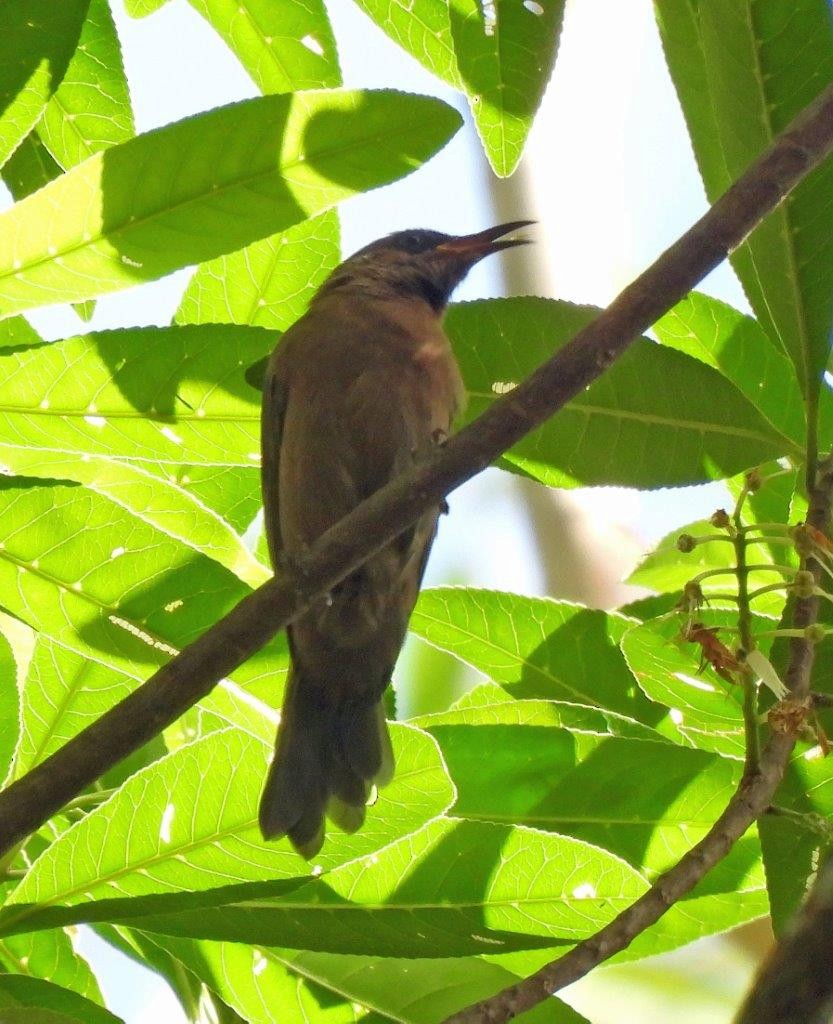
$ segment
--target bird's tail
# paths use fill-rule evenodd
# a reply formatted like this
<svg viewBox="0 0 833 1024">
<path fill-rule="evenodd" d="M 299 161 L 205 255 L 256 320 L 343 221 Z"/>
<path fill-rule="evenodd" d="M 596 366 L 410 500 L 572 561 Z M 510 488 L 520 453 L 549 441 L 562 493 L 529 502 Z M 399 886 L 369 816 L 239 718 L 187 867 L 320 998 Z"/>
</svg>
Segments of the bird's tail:
<svg viewBox="0 0 833 1024">
<path fill-rule="evenodd" d="M 286 834 L 298 852 L 308 859 L 314 856 L 323 844 L 325 815 L 346 832 L 355 832 L 364 821 L 366 804 L 372 784 L 385 785 L 393 776 L 393 754 L 381 701 L 364 705 L 336 703 L 322 688 L 308 685 L 300 674 L 293 670 L 289 680 L 276 741 L 276 751 L 268 773 L 259 809 L 260 829 L 265 839 L 277 839 Z"/>
</svg>

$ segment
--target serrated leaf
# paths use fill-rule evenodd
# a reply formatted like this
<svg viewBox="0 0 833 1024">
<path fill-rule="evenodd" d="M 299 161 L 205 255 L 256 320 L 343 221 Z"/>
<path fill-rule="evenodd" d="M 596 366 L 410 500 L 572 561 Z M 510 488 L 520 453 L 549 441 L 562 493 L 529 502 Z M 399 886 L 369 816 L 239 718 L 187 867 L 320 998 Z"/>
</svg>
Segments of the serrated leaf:
<svg viewBox="0 0 833 1024">
<path fill-rule="evenodd" d="M 48 100 L 60 84 L 76 46 L 90 0 L 66 0 L 57 5 L 51 0 L 15 0 L 4 4 L 0 10 L 0 167 L 4 163 L 38 120 Z"/>
<path fill-rule="evenodd" d="M 703 751 L 685 749 L 667 742 L 599 735 L 553 726 L 534 725 L 428 724 L 429 731 L 437 739 L 458 794 L 453 813 L 468 819 L 510 822 L 578 838 L 616 853 L 651 879 L 670 867 L 708 831 L 740 780 L 740 766 Z M 483 758 L 483 750 L 491 751 L 488 759 Z"/>
<path fill-rule="evenodd" d="M 230 325 L 202 325 L 159 328 L 137 328 L 92 334 L 20 351 L 0 351 L 0 431 L 6 444 L 38 449 L 42 453 L 109 456 L 137 462 L 226 466 L 259 465 L 259 393 L 245 381 L 244 369 L 274 348 L 275 335 L 262 329 Z"/>
<path fill-rule="evenodd" d="M 197 978 L 184 969 L 182 964 L 148 939 L 145 934 L 126 928 L 98 923 L 91 927 L 103 940 L 132 960 L 144 967 L 150 966 L 154 972 L 165 980 L 178 999 L 186 1015 L 192 1014 L 200 1002 L 201 984 Z M 182 940 L 184 944 L 189 940 Z"/>
<path fill-rule="evenodd" d="M 166 4 L 169 0 L 123 0 L 125 9 L 129 16 L 136 18 L 140 18 L 145 17 L 159 9 Z"/>
<path fill-rule="evenodd" d="M 710 666 L 700 670 L 701 648 L 695 643 L 682 640 L 679 633 L 684 623 L 682 615 L 676 614 L 645 622 L 627 631 L 621 641 L 622 651 L 632 672 L 648 697 L 673 710 L 669 718 L 663 721 L 662 733 L 680 743 L 742 759 L 745 749 L 742 711 L 743 691 L 741 686 L 732 686 L 714 673 Z M 698 615 L 708 627 L 723 627 L 717 638 L 731 649 L 733 645 L 732 629 L 737 623 L 737 613 L 703 609 Z"/>
<path fill-rule="evenodd" d="M 174 318 L 177 324 L 228 323 L 258 326 L 269 329 L 286 330 L 302 315 L 311 298 L 340 260 L 339 221 L 336 211 L 328 211 L 273 236 L 251 244 L 244 249 L 201 265 L 190 280 Z"/>
<path fill-rule="evenodd" d="M 148 470 L 163 479 L 167 478 L 181 488 L 196 501 L 215 512 L 241 536 L 251 526 L 261 507 L 260 470 L 257 466 L 235 467 L 184 465 L 174 470 L 170 465 L 148 464 Z"/>
<path fill-rule="evenodd" d="M 0 478 L 0 517 L 5 533 L 0 554 L 0 590 L 6 610 L 69 649 L 141 680 L 178 648 L 198 636 L 251 590 L 231 572 L 154 529 L 108 500 L 83 487 L 15 478 Z M 247 684 L 251 701 L 259 686 L 277 701 L 288 659 L 285 639 L 276 638 L 232 675 Z"/>
<path fill-rule="evenodd" d="M 51 906 L 78 907 L 77 920 L 85 920 L 89 909 L 96 920 L 131 918 L 158 904 L 141 900 L 154 894 L 208 891 L 245 882 L 278 879 L 305 881 L 311 869 L 287 843 L 264 843 L 257 827 L 257 806 L 272 746 L 232 728 L 197 740 L 138 772 L 111 798 L 62 835 L 41 856 L 7 903 L 7 928 L 38 927 Z M 434 740 L 410 727 L 392 725 L 392 735 L 399 770 L 393 782 L 381 792 L 361 831 L 350 836 L 331 830 L 325 846 L 316 859 L 321 868 L 330 869 L 347 860 L 367 856 L 402 835 L 413 832 L 448 806 L 454 796 Z M 97 912 L 94 904 L 103 900 L 116 902 Z"/>
<path fill-rule="evenodd" d="M 62 168 L 73 167 L 95 153 L 131 138 L 134 133 L 133 116 L 118 36 L 107 0 L 90 0 L 87 16 L 82 27 L 77 47 L 59 87 L 47 104 L 35 131 Z"/>
<path fill-rule="evenodd" d="M 0 321 L 0 350 L 13 347 L 30 347 L 46 344 L 40 336 L 24 317 L 18 316 Z"/>
<path fill-rule="evenodd" d="M 443 0 L 360 0 L 355 0 L 356 5 L 362 9 L 386 34 L 430 71 L 450 84 L 462 89 L 451 31 L 449 4 Z"/>
<path fill-rule="evenodd" d="M 501 464 L 553 486 L 618 484 L 639 487 L 683 485 L 723 477 L 771 458 L 793 453 L 800 455 L 802 449 L 774 429 L 741 394 L 718 373 L 701 362 L 648 341 L 637 341 L 600 379 L 502 457 Z M 450 308 L 445 323 L 458 359 L 469 396 L 465 419 L 469 423 L 558 349 L 594 317 L 595 309 L 531 297 L 459 304 Z"/>
<path fill-rule="evenodd" d="M 807 429 L 806 414 L 794 369 L 788 359 L 773 343 L 758 322 L 710 296 L 693 292 L 655 323 L 653 329 L 661 342 L 702 361 L 716 369 L 736 386 L 779 433 L 801 446 L 805 446 Z"/>
<path fill-rule="evenodd" d="M 0 937 L 0 969 L 4 974 L 25 975 L 31 978 L 40 978 L 70 990 L 99 1005 L 103 1002 L 95 977 L 86 961 L 74 951 L 69 936 L 59 928 L 53 928 L 46 932 Z"/>
<path fill-rule="evenodd" d="M 725 603 L 734 599 L 738 592 L 738 581 L 734 570 L 736 562 L 734 546 L 728 534 L 704 519 L 677 528 L 663 538 L 653 551 L 649 552 L 627 579 L 628 583 L 649 588 L 660 593 L 680 593 L 688 582 L 696 579 L 705 599 Z M 747 584 L 750 593 L 783 580 L 784 573 L 766 566 L 791 564 L 790 545 L 778 546 L 759 540 L 757 534 L 750 534 L 746 550 L 747 564 L 762 567 L 748 571 Z M 752 599 L 756 613 L 779 618 L 783 609 L 786 592 L 780 590 L 758 595 Z M 681 551 L 678 545 L 681 536 L 698 542 L 692 551 Z M 706 573 L 715 573 L 702 579 L 697 578 Z"/>
<path fill-rule="evenodd" d="M 73 480 L 84 484 L 160 530 L 230 569 L 236 576 L 253 587 L 263 582 L 271 575 L 268 568 L 251 555 L 240 536 L 222 516 L 206 505 L 194 492 L 200 467 L 167 467 L 168 473 L 156 474 L 157 466 L 98 456 L 45 451 L 40 448 L 17 447 L 0 443 L 0 465 L 14 474 L 50 480 Z M 221 468 L 217 470 L 231 486 L 236 482 L 231 476 L 236 470 L 230 468 L 225 474 Z"/>
<path fill-rule="evenodd" d="M 368 1008 L 399 1024 L 431 1024 L 518 980 L 518 975 L 479 958 L 412 960 L 318 953 L 270 947 L 253 949 L 239 944 L 189 941 L 155 935 L 147 939 L 174 953 L 228 1004 L 252 1024 L 273 1024 L 273 1007 L 279 1006 L 284 1024 L 340 1024 L 365 1019 L 362 1010 Z M 545 1018 L 560 1024 L 579 1024 L 584 1020 L 556 999 L 552 1009 L 556 1015 Z"/>
<path fill-rule="evenodd" d="M 262 97 L 222 107 L 144 134 L 93 156 L 0 216 L 0 316 L 48 303 L 76 301 L 162 276 L 179 267 L 211 259 L 284 229 L 352 195 L 406 175 L 446 143 L 459 126 L 459 115 L 439 100 L 390 92 L 313 91 L 299 94 Z"/>
<path fill-rule="evenodd" d="M 593 932 L 645 891 L 646 883 L 631 867 L 606 852 L 569 838 L 494 824 L 439 818 L 368 857 L 356 858 L 329 873 L 280 893 L 278 883 L 270 882 L 271 896 L 258 898 L 255 892 L 240 900 L 170 914 L 152 913 L 133 921 L 134 926 L 167 934 L 352 954 L 429 958 L 490 953 L 571 943 Z M 8 907 L 8 927 L 20 927 L 23 917 L 13 924 L 11 915 L 32 912 Z M 89 903 L 77 908 L 84 913 Z"/>
<path fill-rule="evenodd" d="M 0 1019 L 6 1021 L 6 1007 L 27 1007 L 33 1015 L 30 1020 L 37 1021 L 36 1012 L 40 1009 L 49 1010 L 59 1013 L 80 1024 L 121 1024 L 121 1019 L 115 1016 L 104 1008 L 72 991 L 45 980 L 20 975 L 0 974 L 0 1004 L 4 1008 L 0 1012 Z M 31 1018 L 21 1017 L 22 1022 Z"/>
<path fill-rule="evenodd" d="M 6 636 L 0 632 L 0 724 L 0 784 L 6 779 L 18 741 L 20 729 L 20 718 L 17 676 L 17 667 L 12 646 Z"/>
<path fill-rule="evenodd" d="M 659 593 L 675 593 L 682 590 L 685 584 L 704 571 L 726 569 L 734 566 L 735 561 L 733 544 L 728 534 L 719 530 L 706 520 L 699 520 L 676 528 L 662 538 L 653 550 L 648 553 L 628 577 L 627 582 L 634 585 L 646 587 Z M 736 587 L 736 578 L 727 575 L 706 579 L 698 583 L 705 594 L 732 592 Z M 697 542 L 692 551 L 681 551 L 678 545 L 681 536 L 691 538 Z"/>
<path fill-rule="evenodd" d="M 637 960 L 673 950 L 702 937 L 726 932 L 743 923 L 766 917 L 769 911 L 764 874 L 760 856 L 760 846 L 754 825 L 728 857 L 717 864 L 685 898 L 675 903 L 658 922 L 638 935 L 628 947 L 609 961 L 615 963 Z"/>
<path fill-rule="evenodd" d="M 409 627 L 427 641 L 475 667 L 515 696 L 548 698 L 605 708 L 652 726 L 664 715 L 662 709 L 646 701 L 628 670 L 617 645 L 631 621 L 618 616 L 562 602 L 470 588 L 438 588 L 421 593 Z"/>
<path fill-rule="evenodd" d="M 357 5 L 391 38 L 431 72 L 466 93 L 487 157 L 498 175 L 509 175 L 516 165 L 554 64 L 564 9 L 563 0 L 549 0 L 545 3 L 498 0 L 487 5 L 471 0 L 356 0 Z"/>
<path fill-rule="evenodd" d="M 833 812 L 833 760 L 820 756 L 820 751 L 801 744 L 794 754 L 772 803 L 777 806 L 808 817 L 803 825 L 800 820 L 769 814 L 763 815 L 758 824 L 760 833 L 773 925 L 777 935 L 783 933 L 803 903 L 821 859 L 829 848 L 829 825 Z M 819 822 L 814 826 L 813 817 Z"/>
<path fill-rule="evenodd" d="M 364 1009 L 335 992 L 287 971 L 273 949 L 257 949 L 241 944 L 203 942 L 142 933 L 144 947 L 174 953 L 181 964 L 221 999 L 248 1024 L 273 1024 L 275 1008 L 280 1007 L 281 1024 L 355 1024 L 360 1021 L 372 1024 L 383 1019 L 366 1015 Z"/>
<path fill-rule="evenodd" d="M 136 679 L 99 662 L 86 658 L 40 635 L 37 641 L 21 695 L 22 733 L 15 760 L 15 778 L 20 777 L 52 753 L 136 688 Z"/>
<path fill-rule="evenodd" d="M 482 685 L 469 692 L 449 710 L 419 716 L 409 720 L 414 724 L 429 731 L 438 726 L 469 725 L 523 725 L 557 727 L 579 734 L 598 736 L 616 736 L 657 742 L 663 739 L 654 730 L 634 720 L 604 709 L 559 701 L 513 699 L 502 689 L 493 685 Z"/>
<path fill-rule="evenodd" d="M 728 4 L 718 0 L 659 0 L 656 7 L 667 60 L 688 125 L 708 196 L 712 201 L 769 145 L 790 120 L 833 79 L 833 14 L 827 0 L 800 0 L 787 6 L 778 0 L 746 0 Z M 803 181 L 733 254 L 732 261 L 760 322 L 793 362 L 804 397 L 814 403 L 828 352 L 833 310 L 833 202 L 833 166 L 825 163 Z"/>
<path fill-rule="evenodd" d="M 32 130 L 21 142 L 3 167 L 0 173 L 14 200 L 18 200 L 36 191 L 60 175 L 63 169 L 57 164 L 36 133 Z"/>
<path fill-rule="evenodd" d="M 659 741 L 598 734 L 558 726 L 438 724 L 428 721 L 427 728 L 437 739 L 459 796 L 452 812 L 465 818 L 527 825 L 584 840 L 623 858 L 652 881 L 670 867 L 707 833 L 735 791 L 741 776 L 741 765 L 707 753 Z M 663 928 L 655 948 L 667 949 L 761 915 L 765 898 L 757 836 L 750 834 L 732 849 L 717 874 L 712 874 L 678 905 L 675 924 Z M 728 907 L 727 896 L 737 897 Z"/>
<path fill-rule="evenodd" d="M 323 0 L 188 0 L 191 4 L 217 31 L 263 93 L 283 93 L 320 87 L 331 87 L 342 84 L 335 42 Z"/>
<path fill-rule="evenodd" d="M 459 77 L 468 97 L 473 117 L 487 157 L 495 173 L 502 177 L 510 175 L 516 166 L 554 65 L 565 5 L 564 0 L 549 0 L 545 3 L 498 0 L 488 6 L 477 0 L 451 0 L 447 8 Z"/>
</svg>

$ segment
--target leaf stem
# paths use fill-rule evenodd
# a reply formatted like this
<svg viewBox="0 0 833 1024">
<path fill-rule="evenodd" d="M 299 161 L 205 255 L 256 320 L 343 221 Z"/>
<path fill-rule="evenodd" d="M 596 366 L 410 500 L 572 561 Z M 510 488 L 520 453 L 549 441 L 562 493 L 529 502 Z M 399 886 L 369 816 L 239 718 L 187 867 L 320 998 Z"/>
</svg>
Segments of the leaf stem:
<svg viewBox="0 0 833 1024">
<path fill-rule="evenodd" d="M 732 518 L 734 527 L 733 537 L 735 554 L 738 595 L 738 627 L 741 646 L 748 653 L 755 649 L 755 640 L 752 629 L 749 588 L 749 577 L 750 567 L 747 562 L 747 555 L 742 520 L 743 508 L 750 491 L 748 476 L 737 498 Z M 758 721 L 758 688 L 748 668 L 741 674 L 744 693 L 743 710 L 745 737 L 745 772 L 751 776 L 759 773 L 760 753 L 760 737 Z"/>
</svg>

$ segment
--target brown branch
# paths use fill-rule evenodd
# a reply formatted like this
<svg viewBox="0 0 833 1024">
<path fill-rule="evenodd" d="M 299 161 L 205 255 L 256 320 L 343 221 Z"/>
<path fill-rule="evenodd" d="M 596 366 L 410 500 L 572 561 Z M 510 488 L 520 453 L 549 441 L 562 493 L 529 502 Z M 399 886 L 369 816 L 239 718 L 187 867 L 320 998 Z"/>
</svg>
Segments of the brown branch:
<svg viewBox="0 0 833 1024">
<path fill-rule="evenodd" d="M 821 94 L 708 212 L 570 343 L 424 463 L 377 493 L 319 539 L 290 574 L 282 572 L 246 598 L 220 621 L 153 675 L 146 683 L 0 795 L 0 858 L 112 766 L 150 740 L 208 692 L 310 604 L 459 485 L 475 475 L 588 386 L 638 337 L 740 244 L 749 233 L 833 147 L 833 87 Z"/>
<path fill-rule="evenodd" d="M 801 706 L 807 706 L 815 646 L 804 638 L 790 640 L 790 659 L 786 674 L 786 684 L 791 693 L 787 705 L 797 708 L 796 716 L 784 715 L 777 720 L 785 724 L 779 729 L 773 720 L 773 733 L 754 774 L 747 767 L 738 789 L 706 836 L 656 881 L 646 893 L 602 929 L 532 975 L 486 999 L 450 1016 L 444 1024 L 499 1024 L 533 1007 L 627 947 L 635 938 L 653 924 L 676 902 L 688 893 L 729 851 L 755 820 L 768 810 L 784 771 L 802 720 Z M 807 521 L 819 530 L 826 530 L 833 501 L 833 459 L 826 459 L 819 468 L 816 486 L 811 496 Z M 796 601 L 793 617 L 794 627 L 803 629 L 817 620 L 818 598 L 812 597 Z M 807 566 L 817 577 L 820 570 L 814 560 L 807 560 Z M 739 1024 L 758 1024 L 757 1019 L 749 1017 Z M 774 1022 L 781 1018 L 771 1017 L 764 1020 Z"/>
<path fill-rule="evenodd" d="M 819 871 L 811 892 L 796 920 L 766 962 L 736 1020 L 736 1024 L 828 1024 L 833 1014 L 833 897 L 833 856 L 828 856 Z"/>
<path fill-rule="evenodd" d="M 828 855 L 820 870 L 806 903 L 763 967 L 736 1019 L 736 1024 L 828 1024 L 833 1013 L 833 892 L 833 856 Z M 833 458 L 828 458 L 820 465 L 816 492 L 817 498 L 808 521 L 818 529 L 824 530 L 828 524 L 822 513 L 825 496 L 829 506 L 833 485 Z"/>
</svg>

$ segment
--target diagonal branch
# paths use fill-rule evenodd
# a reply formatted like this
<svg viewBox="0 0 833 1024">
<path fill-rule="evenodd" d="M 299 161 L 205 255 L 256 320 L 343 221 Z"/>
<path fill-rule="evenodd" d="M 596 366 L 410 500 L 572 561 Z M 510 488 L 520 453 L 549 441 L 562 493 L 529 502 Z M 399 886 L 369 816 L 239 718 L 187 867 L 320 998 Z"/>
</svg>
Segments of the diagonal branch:
<svg viewBox="0 0 833 1024">
<path fill-rule="evenodd" d="M 291 573 L 282 571 L 243 601 L 130 695 L 0 795 L 0 858 L 115 764 L 158 734 L 324 593 L 461 484 L 478 473 L 595 380 L 641 334 L 727 256 L 833 148 L 833 86 L 801 113 L 778 139 L 705 214 L 594 321 L 553 357 L 417 468 L 382 489 L 319 539 Z"/>
</svg>

